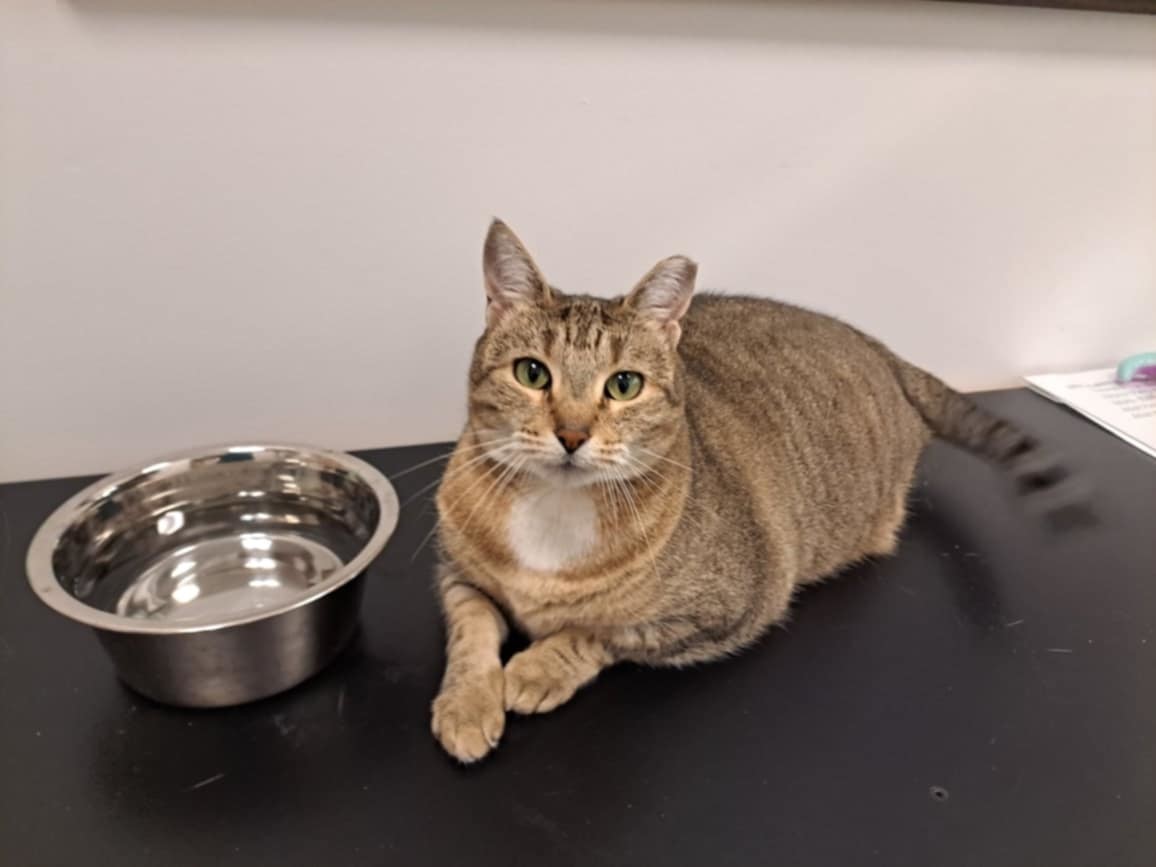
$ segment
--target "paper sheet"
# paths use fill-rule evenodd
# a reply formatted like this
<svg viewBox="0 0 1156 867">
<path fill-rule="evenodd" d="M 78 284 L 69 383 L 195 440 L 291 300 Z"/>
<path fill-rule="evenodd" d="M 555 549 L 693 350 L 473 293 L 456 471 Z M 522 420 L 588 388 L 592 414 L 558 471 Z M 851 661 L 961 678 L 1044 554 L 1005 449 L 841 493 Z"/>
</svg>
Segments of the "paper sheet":
<svg viewBox="0 0 1156 867">
<path fill-rule="evenodd" d="M 1108 368 L 1069 374 L 1045 374 L 1024 377 L 1031 387 L 1045 396 L 1070 407 L 1151 456 L 1156 457 L 1156 383 L 1148 382 L 1116 383 L 1114 369 Z"/>
</svg>

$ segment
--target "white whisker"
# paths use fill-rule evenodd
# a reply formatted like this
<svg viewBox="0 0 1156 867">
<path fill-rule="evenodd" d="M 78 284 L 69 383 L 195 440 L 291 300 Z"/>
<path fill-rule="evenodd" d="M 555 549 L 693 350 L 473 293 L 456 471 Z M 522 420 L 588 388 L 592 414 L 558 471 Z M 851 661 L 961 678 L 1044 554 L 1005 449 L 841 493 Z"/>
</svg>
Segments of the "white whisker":
<svg viewBox="0 0 1156 867">
<path fill-rule="evenodd" d="M 597 481 L 600 487 L 604 492 L 606 496 L 605 498 L 612 514 L 612 518 L 617 521 L 619 517 L 618 508 L 618 499 L 616 489 L 610 485 L 612 478 L 608 471 L 600 469 Z"/>
<path fill-rule="evenodd" d="M 500 496 L 501 492 L 517 475 L 525 460 L 524 458 L 507 466 L 497 480 L 477 502 L 459 531 L 464 534 L 474 516 L 479 510 L 481 506 L 491 500 L 491 493 L 495 499 Z"/>
<path fill-rule="evenodd" d="M 661 483 L 667 484 L 671 483 L 671 479 L 653 466 L 649 465 L 634 457 L 628 454 L 624 456 L 624 464 L 635 472 L 633 477 L 653 483 L 650 477 L 652 476 L 658 479 Z"/>
<path fill-rule="evenodd" d="M 469 458 L 466 462 L 449 472 L 445 473 L 410 496 L 401 504 L 402 509 L 411 502 L 438 485 L 487 459 L 491 459 L 498 463 L 504 463 L 499 456 L 505 450 L 515 446 L 512 442 L 498 446 L 493 452 L 486 452 Z"/>
<path fill-rule="evenodd" d="M 615 476 L 614 482 L 619 486 L 630 509 L 644 541 L 655 579 L 659 580 L 654 552 L 645 529 L 644 523 L 637 507 L 634 497 L 627 484 L 620 476 Z"/>
<path fill-rule="evenodd" d="M 693 472 L 693 468 L 686 464 L 679 462 L 659 453 L 640 445 L 635 444 L 635 448 L 649 456 L 673 465 L 689 472 Z"/>
<path fill-rule="evenodd" d="M 641 472 L 631 477 L 632 480 L 636 480 L 641 483 L 646 485 L 649 491 L 653 494 L 662 494 L 664 487 L 665 479 L 653 479 L 649 473 Z"/>
<path fill-rule="evenodd" d="M 445 452 L 436 456 L 405 468 L 388 476 L 392 480 L 399 478 L 414 471 L 449 458 L 457 451 L 474 451 L 494 444 L 498 440 L 492 440 L 484 442 L 479 442 L 468 446 L 457 445 Z"/>
<path fill-rule="evenodd" d="M 451 511 L 477 488 L 491 477 L 488 473 L 484 473 L 479 478 L 474 480 L 467 488 L 446 510 Z M 440 524 L 440 517 L 439 517 L 411 556 L 411 562 L 413 561 L 435 533 Z"/>
</svg>

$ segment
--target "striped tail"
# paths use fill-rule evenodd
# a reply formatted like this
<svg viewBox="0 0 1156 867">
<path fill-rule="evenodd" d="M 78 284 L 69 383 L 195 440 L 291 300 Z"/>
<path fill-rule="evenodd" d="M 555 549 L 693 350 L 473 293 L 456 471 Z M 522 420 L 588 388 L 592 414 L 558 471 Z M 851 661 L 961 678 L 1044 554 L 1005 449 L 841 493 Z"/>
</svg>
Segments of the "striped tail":
<svg viewBox="0 0 1156 867">
<path fill-rule="evenodd" d="M 1074 476 L 1058 455 L 1034 437 L 1011 423 L 994 415 L 927 372 L 900 359 L 876 341 L 867 338 L 871 344 L 884 353 L 907 399 L 934 434 L 991 462 L 1009 475 L 1019 494 L 1046 514 L 1058 527 L 1088 522 L 1093 519 L 1088 504 L 1089 492 L 1084 484 Z"/>
</svg>

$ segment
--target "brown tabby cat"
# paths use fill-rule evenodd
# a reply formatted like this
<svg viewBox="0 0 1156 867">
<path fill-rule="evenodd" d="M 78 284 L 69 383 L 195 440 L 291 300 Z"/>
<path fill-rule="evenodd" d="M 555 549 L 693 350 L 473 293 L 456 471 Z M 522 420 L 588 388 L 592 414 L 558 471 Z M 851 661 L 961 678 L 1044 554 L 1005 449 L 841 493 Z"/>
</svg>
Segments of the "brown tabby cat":
<svg viewBox="0 0 1156 867">
<path fill-rule="evenodd" d="M 660 261 L 627 296 L 608 300 L 563 294 L 550 286 L 511 229 L 495 220 L 483 248 L 488 324 L 476 347 L 469 376 L 469 419 L 438 491 L 441 596 L 448 631 L 446 676 L 433 706 L 432 731 L 451 756 L 468 763 L 492 751 L 503 733 L 506 711 L 541 713 L 557 708 L 606 667 L 622 660 L 669 667 L 710 660 L 739 651 L 786 615 L 794 590 L 864 558 L 893 552 L 917 458 L 935 434 L 1009 467 L 1029 486 L 1048 486 L 1056 474 L 1032 440 L 864 335 L 835 319 L 769 300 L 692 294 L 697 265 L 681 255 Z M 511 622 L 534 641 L 503 667 L 499 653 Z"/>
</svg>

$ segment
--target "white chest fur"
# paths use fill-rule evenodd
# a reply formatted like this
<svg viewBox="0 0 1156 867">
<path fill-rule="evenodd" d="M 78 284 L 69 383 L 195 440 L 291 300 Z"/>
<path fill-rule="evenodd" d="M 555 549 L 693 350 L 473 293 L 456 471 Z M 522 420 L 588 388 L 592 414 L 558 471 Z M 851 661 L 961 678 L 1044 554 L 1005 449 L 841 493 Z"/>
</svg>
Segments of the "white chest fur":
<svg viewBox="0 0 1156 867">
<path fill-rule="evenodd" d="M 509 514 L 508 539 L 512 552 L 525 569 L 542 572 L 554 572 L 566 568 L 591 551 L 597 542 L 598 528 L 597 511 L 593 500 L 586 490 L 579 488 L 551 488 L 526 493 L 516 501 Z"/>
</svg>

